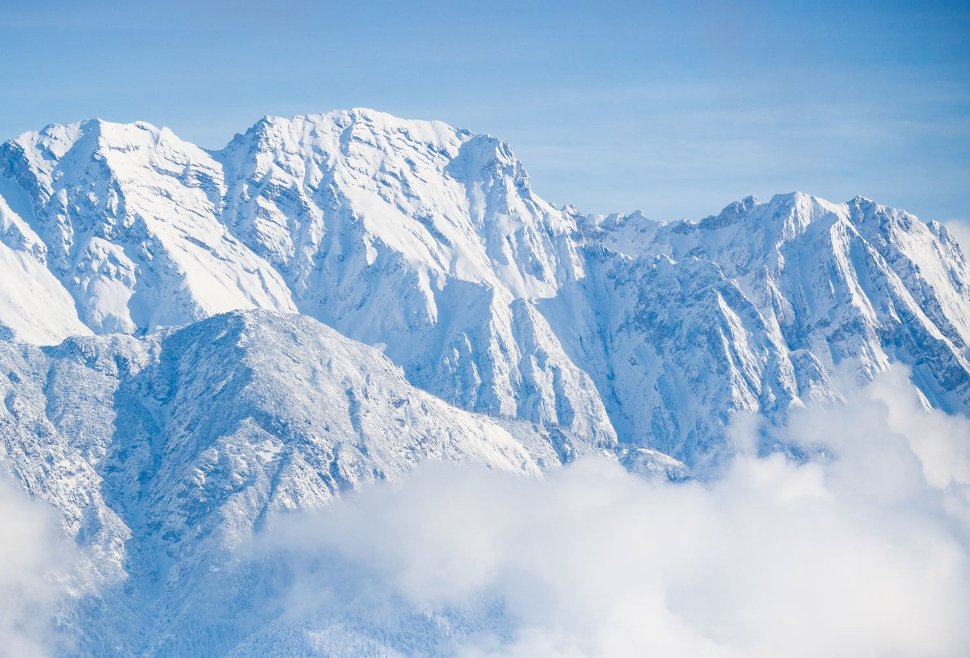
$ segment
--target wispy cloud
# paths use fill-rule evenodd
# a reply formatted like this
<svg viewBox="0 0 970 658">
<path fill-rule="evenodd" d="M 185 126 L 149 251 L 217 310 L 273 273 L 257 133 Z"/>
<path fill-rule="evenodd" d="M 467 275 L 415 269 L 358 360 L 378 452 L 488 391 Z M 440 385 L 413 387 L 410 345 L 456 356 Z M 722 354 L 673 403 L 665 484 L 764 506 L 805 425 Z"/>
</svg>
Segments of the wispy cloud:
<svg viewBox="0 0 970 658">
<path fill-rule="evenodd" d="M 956 219 L 945 222 L 945 225 L 949 233 L 956 239 L 965 255 L 970 259 L 970 219 L 961 220 Z"/>
<path fill-rule="evenodd" d="M 54 611 L 65 595 L 69 578 L 77 556 L 72 544 L 63 536 L 56 513 L 48 505 L 31 499 L 0 475 L 0 654 L 10 656 L 33 656 L 46 655 L 64 647 L 66 638 L 55 631 Z"/>
</svg>

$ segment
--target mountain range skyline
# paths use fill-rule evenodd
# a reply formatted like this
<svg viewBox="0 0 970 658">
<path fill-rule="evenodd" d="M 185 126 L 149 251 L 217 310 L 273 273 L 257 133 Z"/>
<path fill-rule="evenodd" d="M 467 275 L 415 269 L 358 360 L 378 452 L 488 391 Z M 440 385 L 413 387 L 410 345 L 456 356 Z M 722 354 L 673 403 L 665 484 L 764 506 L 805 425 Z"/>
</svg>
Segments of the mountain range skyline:
<svg viewBox="0 0 970 658">
<path fill-rule="evenodd" d="M 758 200 L 769 199 L 779 194 L 801 194 L 822 197 L 817 190 L 798 188 L 782 192 L 773 191 L 761 194 L 748 191 L 728 199 L 719 206 L 715 204 L 691 216 L 680 214 L 669 216 L 654 216 L 643 212 L 643 208 L 635 207 L 624 210 L 610 206 L 596 210 L 579 206 L 574 199 L 566 198 L 557 201 L 555 205 L 562 207 L 572 207 L 578 212 L 591 216 L 605 217 L 612 214 L 642 214 L 650 220 L 661 223 L 670 223 L 680 221 L 699 221 L 710 216 L 712 211 L 749 197 Z M 39 129 L 28 130 L 15 136 L 8 136 L 7 141 L 15 141 L 21 137 L 52 128 L 65 128 L 90 124 L 105 124 L 123 126 L 132 126 L 143 125 L 156 131 L 163 130 L 179 136 L 176 131 L 164 124 L 157 124 L 137 119 L 129 122 L 117 121 L 100 117 L 90 117 L 63 124 L 59 123 L 49 123 Z M 268 121 L 280 120 L 284 121 L 344 112 L 372 114 L 389 114 L 371 107 L 360 106 L 346 109 L 337 109 L 326 112 L 315 112 L 286 116 L 264 114 L 250 126 L 255 126 Z M 953 227 L 957 233 L 967 230 L 970 225 L 970 218 L 965 219 L 961 217 L 932 217 L 937 221 Z M 198 146 L 201 150 L 211 153 L 216 153 L 226 148 L 244 133 L 235 132 L 222 145 L 213 148 Z M 428 123 L 443 123 L 438 119 L 404 119 Z M 872 201 L 873 197 L 857 194 L 849 194 L 848 197 L 858 197 Z M 489 133 L 479 133 L 495 139 L 501 139 Z M 471 132 L 464 128 L 459 130 Z"/>
<path fill-rule="evenodd" d="M 970 139 L 964 119 L 970 112 L 970 16 L 963 2 L 885 3 L 695 2 L 565 2 L 557 13 L 502 0 L 484 6 L 430 1 L 412 4 L 402 17 L 388 1 L 356 4 L 294 0 L 268 8 L 257 2 L 125 3 L 111 0 L 84 7 L 59 0 L 43 4 L 14 0 L 4 6 L 7 57 L 0 62 L 5 111 L 0 118 L 0 136 L 10 138 L 44 124 L 98 116 L 122 122 L 148 119 L 203 147 L 218 148 L 263 114 L 290 116 L 340 107 L 369 106 L 412 117 L 438 119 L 510 140 L 530 167 L 538 190 L 555 203 L 573 202 L 587 212 L 641 211 L 659 219 L 696 218 L 752 193 L 765 199 L 782 190 L 804 190 L 829 199 L 848 199 L 858 194 L 940 221 L 970 220 Z"/>
<path fill-rule="evenodd" d="M 551 206 L 533 191 L 529 175 L 506 142 L 437 122 L 407 120 L 368 109 L 262 120 L 218 151 L 206 151 L 148 123 L 122 124 L 94 121 L 48 127 L 2 144 L 6 270 L 0 319 L 16 337 L 48 345 L 77 334 L 146 334 L 236 309 L 306 314 L 363 343 L 381 347 L 415 385 L 472 411 L 527 420 L 565 433 L 561 450 L 633 441 L 650 426 L 648 447 L 698 467 L 722 443 L 728 415 L 740 409 L 784 412 L 803 398 L 838 399 L 831 378 L 847 357 L 867 380 L 896 359 L 919 370 L 921 388 L 933 405 L 954 412 L 970 405 L 966 266 L 958 245 L 942 225 L 858 197 L 840 205 L 799 193 L 776 196 L 764 204 L 748 197 L 696 222 L 657 223 L 639 214 L 599 216 Z M 683 423 L 693 395 L 709 388 L 698 417 Z M 697 316 L 712 324 L 698 352 Z M 705 372 L 704 358 L 724 363 L 724 371 Z"/>
</svg>

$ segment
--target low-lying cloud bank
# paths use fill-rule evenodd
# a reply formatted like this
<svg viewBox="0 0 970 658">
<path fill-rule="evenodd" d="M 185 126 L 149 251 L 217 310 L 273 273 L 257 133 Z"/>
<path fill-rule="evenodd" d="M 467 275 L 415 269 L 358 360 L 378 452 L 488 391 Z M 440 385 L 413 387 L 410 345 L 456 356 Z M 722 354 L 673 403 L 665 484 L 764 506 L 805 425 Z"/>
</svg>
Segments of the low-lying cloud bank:
<svg viewBox="0 0 970 658">
<path fill-rule="evenodd" d="M 256 539 L 255 560 L 276 565 L 281 576 L 268 586 L 280 613 L 274 628 L 286 627 L 302 649 L 337 655 L 454 655 L 471 657 L 686 656 L 693 657 L 970 656 L 970 420 L 926 410 L 902 371 L 894 369 L 838 407 L 795 412 L 785 435 L 818 456 L 801 465 L 778 454 L 761 459 L 742 447 L 755 444 L 757 421 L 740 418 L 735 430 L 741 453 L 715 482 L 675 484 L 637 479 L 606 459 L 588 459 L 539 480 L 439 464 L 426 466 L 402 483 L 373 487 L 317 513 L 280 517 Z M 240 653 L 261 646 L 256 636 Z"/>
<path fill-rule="evenodd" d="M 20 489 L 10 483 L 5 475 L 0 474 L 0 655 L 21 657 L 40 656 L 68 648 L 65 637 L 56 632 L 54 620 L 57 605 L 62 601 L 75 565 L 76 553 L 62 533 L 56 512 L 48 505 L 31 499 Z"/>
<path fill-rule="evenodd" d="M 698 657 L 951 657 L 970 656 L 970 419 L 927 410 L 903 370 L 893 369 L 840 405 L 796 411 L 781 435 L 813 457 L 802 464 L 779 454 L 759 458 L 756 448 L 765 429 L 756 417 L 738 418 L 732 434 L 740 452 L 718 478 L 704 483 L 639 479 L 606 458 L 584 460 L 538 479 L 440 463 L 427 464 L 402 482 L 373 486 L 321 510 L 276 517 L 236 555 L 214 552 L 206 573 L 170 592 L 157 591 L 164 646 L 194 646 L 244 656 L 319 654 L 336 657 L 457 656 L 461 658 Z M 76 552 L 67 548 L 54 511 L 0 480 L 0 653 L 20 656 L 72 652 L 53 624 L 78 565 Z M 125 646 L 101 642 L 108 629 L 78 612 L 76 631 L 82 647 Z M 143 601 L 107 600 L 109 616 L 122 618 Z M 159 641 L 148 629 L 146 647 Z"/>
</svg>

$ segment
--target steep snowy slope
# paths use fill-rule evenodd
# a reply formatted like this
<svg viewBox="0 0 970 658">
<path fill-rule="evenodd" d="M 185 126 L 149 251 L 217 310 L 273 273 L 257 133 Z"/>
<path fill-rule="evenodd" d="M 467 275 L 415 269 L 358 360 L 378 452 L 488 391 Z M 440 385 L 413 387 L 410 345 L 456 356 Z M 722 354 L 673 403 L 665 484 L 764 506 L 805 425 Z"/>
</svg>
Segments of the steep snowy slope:
<svg viewBox="0 0 970 658">
<path fill-rule="evenodd" d="M 89 334 L 90 330 L 80 321 L 72 297 L 47 267 L 47 246 L 22 216 L 30 217 L 32 213 L 30 203 L 23 191 L 6 179 L 0 178 L 0 323 L 8 328 L 13 334 L 33 343 L 46 344 L 56 343 L 68 336 Z"/>
<path fill-rule="evenodd" d="M 565 356 L 545 320 L 528 302 L 555 295 L 561 284 L 581 278 L 583 271 L 571 237 L 576 227 L 571 219 L 534 195 L 526 173 L 507 145 L 490 137 L 457 130 L 439 122 L 407 121 L 367 109 L 285 119 L 267 117 L 215 156 L 224 164 L 229 189 L 223 221 L 248 246 L 275 266 L 289 284 L 299 308 L 357 339 L 383 347 L 389 356 L 404 367 L 410 381 L 462 407 L 492 414 L 515 416 L 565 431 L 587 443 L 609 446 L 616 437 L 589 378 Z"/>
<path fill-rule="evenodd" d="M 206 573 L 272 511 L 315 508 L 334 496 L 373 480 L 395 479 L 426 459 L 469 462 L 526 474 L 538 474 L 541 466 L 560 463 L 548 443 L 533 435 L 528 449 L 500 425 L 450 406 L 406 383 L 400 371 L 376 350 L 347 339 L 310 318 L 256 311 L 221 315 L 177 330 L 139 339 L 123 336 L 74 338 L 50 349 L 0 341 L 0 396 L 0 461 L 30 493 L 55 505 L 87 559 L 80 607 L 72 610 L 95 629 L 85 637 L 86 649 L 96 653 L 102 642 L 143 641 L 163 646 L 190 640 L 176 632 L 218 633 L 216 617 L 199 626 L 188 619 L 204 605 Z"/>
<path fill-rule="evenodd" d="M 203 151 L 168 132 L 143 123 L 124 125 L 100 121 L 88 121 L 64 126 L 53 126 L 0 145 L 0 194 L 5 198 L 3 224 L 19 228 L 21 247 L 37 263 L 46 267 L 73 299 L 78 319 L 94 332 L 138 332 L 190 322 L 223 311 L 240 308 L 266 308 L 285 311 L 295 310 L 288 290 L 273 269 L 235 240 L 215 218 L 221 207 L 223 184 L 220 167 Z M 59 322 L 52 334 L 58 338 L 77 329 L 73 316 L 57 307 Z M 10 295 L 19 288 L 12 279 L 0 282 L 0 294 Z M 30 248 L 39 240 L 44 248 Z"/>
<path fill-rule="evenodd" d="M 952 412 L 970 413 L 970 322 L 970 270 L 958 247 L 938 223 L 924 224 L 909 214 L 859 199 L 836 205 L 804 194 L 780 195 L 763 205 L 749 198 L 699 222 L 659 225 L 640 216 L 610 217 L 586 226 L 589 277 L 546 307 L 571 354 L 594 377 L 621 436 L 644 443 L 695 465 L 723 443 L 725 425 L 734 411 L 754 411 L 775 419 L 804 401 L 839 397 L 831 377 L 841 370 L 863 382 L 895 361 L 905 363 L 931 404 Z M 564 328 L 582 325 L 579 333 Z"/>
</svg>

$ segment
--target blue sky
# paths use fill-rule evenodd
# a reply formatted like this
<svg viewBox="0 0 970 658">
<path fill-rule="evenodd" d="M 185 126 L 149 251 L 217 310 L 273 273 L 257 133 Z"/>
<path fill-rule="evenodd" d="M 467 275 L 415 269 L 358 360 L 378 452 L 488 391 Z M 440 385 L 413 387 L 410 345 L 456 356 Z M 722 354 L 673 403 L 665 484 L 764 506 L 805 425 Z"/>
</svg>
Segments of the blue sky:
<svg viewBox="0 0 970 658">
<path fill-rule="evenodd" d="M 8 137 L 49 124 L 97 116 L 118 121 L 149 120 L 204 146 L 217 148 L 265 114 L 289 115 L 355 106 L 373 107 L 411 118 L 435 118 L 507 139 L 528 168 L 538 193 L 553 202 L 571 202 L 590 212 L 642 209 L 656 218 L 701 217 L 744 195 L 802 190 L 839 201 L 860 194 L 936 219 L 970 218 L 970 2 L 570 2 L 250 2 L 26 2 L 3 0 L 0 4 L 0 136 Z"/>
</svg>

